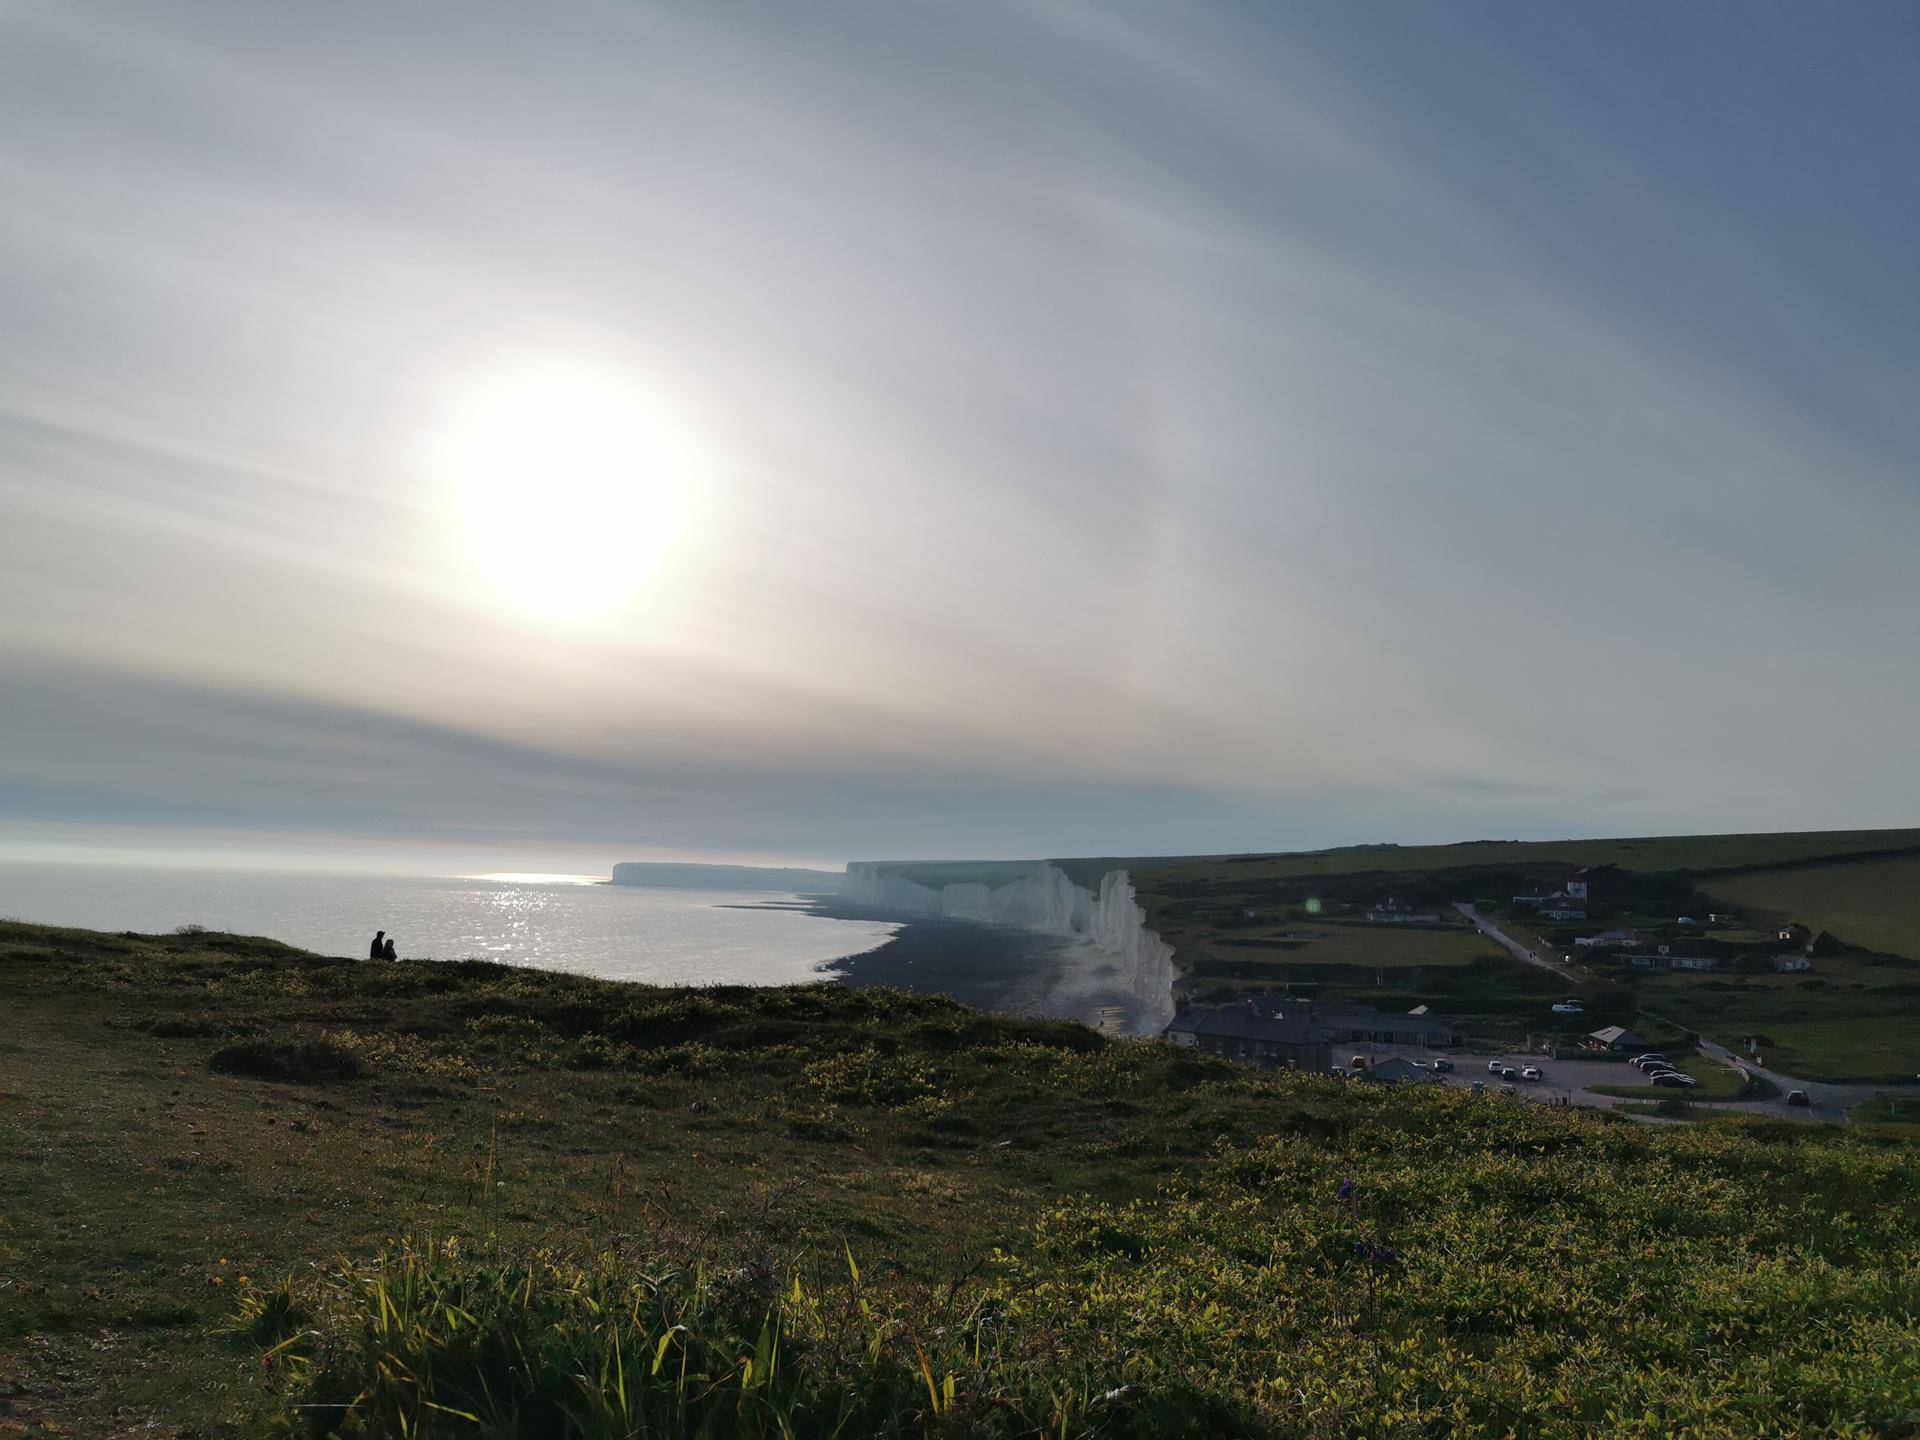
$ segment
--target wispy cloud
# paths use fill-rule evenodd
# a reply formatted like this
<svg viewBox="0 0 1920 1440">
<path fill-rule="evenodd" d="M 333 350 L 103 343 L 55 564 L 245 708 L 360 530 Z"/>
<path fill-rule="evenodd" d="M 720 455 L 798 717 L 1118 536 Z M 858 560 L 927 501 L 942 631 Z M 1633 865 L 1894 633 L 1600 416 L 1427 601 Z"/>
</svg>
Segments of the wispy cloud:
<svg viewBox="0 0 1920 1440">
<path fill-rule="evenodd" d="M 1896 823 L 1920 797 L 1910 746 L 1920 678 L 1904 658 L 1917 592 L 1920 286 L 1909 262 L 1920 184 L 1901 147 L 1916 122 L 1914 33 L 1896 5 L 1805 18 L 1635 5 L 1554 17 L 1519 3 L 1407 12 L 1028 5 L 705 12 L 617 5 L 385 9 L 377 17 L 216 4 L 154 13 L 78 3 L 15 6 L 0 23 L 0 527 L 0 780 L 20 824 L 232 826 L 525 846 L 661 843 L 817 860 L 843 852 L 1217 849 L 1396 835 Z M 466 565 L 422 446 L 463 388 L 500 361 L 558 352 L 622 367 L 666 399 L 715 457 L 701 541 L 631 614 L 565 633 L 504 610 Z"/>
</svg>

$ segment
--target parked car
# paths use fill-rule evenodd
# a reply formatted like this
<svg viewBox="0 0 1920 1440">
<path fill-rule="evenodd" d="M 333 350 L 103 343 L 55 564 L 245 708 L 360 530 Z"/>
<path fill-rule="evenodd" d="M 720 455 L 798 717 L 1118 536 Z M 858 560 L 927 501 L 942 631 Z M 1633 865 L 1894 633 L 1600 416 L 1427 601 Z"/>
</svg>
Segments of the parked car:
<svg viewBox="0 0 1920 1440">
<path fill-rule="evenodd" d="M 1348 1065 L 1351 1070 L 1358 1071 L 1367 1068 L 1368 1062 L 1365 1057 L 1359 1055 L 1355 1055 L 1350 1057 Z"/>
<path fill-rule="evenodd" d="M 1579 1015 L 1585 1012 L 1582 1002 L 1575 1000 L 1567 1000 L 1553 1004 L 1552 1009 L 1553 1013 L 1565 1015 Z"/>
<path fill-rule="evenodd" d="M 1338 1065 L 1329 1067 L 1329 1074 L 1336 1078 L 1346 1078 L 1349 1073 L 1347 1067 Z"/>
<path fill-rule="evenodd" d="M 1636 1067 L 1645 1070 L 1662 1066 L 1671 1066 L 1672 1062 L 1667 1057 L 1658 1055 L 1643 1057 L 1633 1062 Z"/>
<path fill-rule="evenodd" d="M 1502 1079 L 1508 1081 L 1513 1081 L 1519 1078 L 1518 1072 L 1514 1067 L 1506 1066 L 1500 1072 Z"/>
<path fill-rule="evenodd" d="M 1532 1082 L 1538 1082 L 1543 1080 L 1543 1072 L 1539 1067 L 1529 1066 L 1523 1068 L 1521 1074 L 1523 1079 Z"/>
<path fill-rule="evenodd" d="M 1676 1066 L 1665 1064 L 1654 1064 L 1644 1068 L 1643 1072 L 1647 1079 L 1651 1081 L 1665 1075 L 1681 1073 Z"/>
<path fill-rule="evenodd" d="M 1484 1094 L 1486 1090 L 1486 1081 L 1476 1079 L 1470 1083 L 1470 1089 L 1473 1093 L 1480 1094 Z"/>
<path fill-rule="evenodd" d="M 1670 1088 L 1693 1088 L 1697 1083 L 1694 1077 L 1677 1071 L 1666 1071 L 1652 1077 L 1652 1084 Z"/>
<path fill-rule="evenodd" d="M 1633 1057 L 1630 1063 L 1637 1067 L 1642 1066 L 1649 1061 L 1665 1061 L 1669 1058 L 1662 1053 L 1654 1052 L 1649 1052 Z"/>
<path fill-rule="evenodd" d="M 1786 1102 L 1789 1106 L 1808 1107 L 1812 1104 L 1806 1091 L 1796 1089 L 1788 1092 Z"/>
<path fill-rule="evenodd" d="M 1487 1068 L 1490 1074 L 1499 1074 L 1503 1069 L 1505 1064 L 1501 1061 L 1496 1059 L 1488 1062 Z"/>
<path fill-rule="evenodd" d="M 1445 1073 L 1453 1071 L 1454 1067 L 1452 1060 L 1436 1057 L 1431 1061 L 1431 1069 L 1437 1073 Z"/>
</svg>

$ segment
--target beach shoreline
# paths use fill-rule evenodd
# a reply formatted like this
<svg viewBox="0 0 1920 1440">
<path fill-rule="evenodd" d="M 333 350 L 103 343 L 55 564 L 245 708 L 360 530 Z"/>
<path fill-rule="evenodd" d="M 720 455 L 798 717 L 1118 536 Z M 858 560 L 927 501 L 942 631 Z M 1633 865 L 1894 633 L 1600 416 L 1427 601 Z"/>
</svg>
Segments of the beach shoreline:
<svg viewBox="0 0 1920 1440">
<path fill-rule="evenodd" d="M 809 913 L 821 918 L 889 923 L 898 927 L 894 935 L 874 948 L 828 963 L 821 972 L 852 988 L 889 986 L 917 992 L 943 994 L 982 1011 L 1021 1016 L 1076 1019 L 1108 1034 L 1139 1034 L 1154 1026 L 1149 1008 L 1127 988 L 1119 961 L 1081 938 L 1053 935 L 1016 926 L 953 918 L 914 915 L 879 909 L 832 895 L 802 895 L 797 898 Z"/>
</svg>

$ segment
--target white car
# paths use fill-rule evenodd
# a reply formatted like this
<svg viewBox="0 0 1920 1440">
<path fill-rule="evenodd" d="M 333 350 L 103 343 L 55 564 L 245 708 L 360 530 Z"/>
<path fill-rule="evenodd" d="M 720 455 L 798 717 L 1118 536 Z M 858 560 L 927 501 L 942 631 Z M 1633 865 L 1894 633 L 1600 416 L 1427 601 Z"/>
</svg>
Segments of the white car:
<svg viewBox="0 0 1920 1440">
<path fill-rule="evenodd" d="M 1543 1080 L 1543 1072 L 1539 1067 L 1529 1066 L 1522 1069 L 1521 1078 L 1531 1082 L 1539 1082 Z"/>
<path fill-rule="evenodd" d="M 1585 1011 L 1582 1002 L 1569 1000 L 1556 1003 L 1551 1007 L 1553 1013 L 1565 1015 L 1580 1015 Z"/>
</svg>

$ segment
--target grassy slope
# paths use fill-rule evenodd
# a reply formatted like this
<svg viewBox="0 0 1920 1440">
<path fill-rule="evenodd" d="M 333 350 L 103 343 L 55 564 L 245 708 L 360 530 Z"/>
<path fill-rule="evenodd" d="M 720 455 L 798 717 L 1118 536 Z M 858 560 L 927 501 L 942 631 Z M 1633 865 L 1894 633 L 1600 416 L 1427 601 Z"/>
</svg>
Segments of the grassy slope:
<svg viewBox="0 0 1920 1440">
<path fill-rule="evenodd" d="M 1641 871 L 1691 870 L 1695 872 L 1799 862 L 1815 857 L 1920 848 L 1920 830 L 1910 829 L 1539 841 L 1477 841 L 1437 846 L 1403 846 L 1244 856 L 1127 858 L 1055 862 L 1085 868 L 1128 866 L 1139 871 L 1199 876 L 1230 875 L 1252 884 L 1274 876 L 1442 870 L 1471 866 L 1531 865 L 1554 862 L 1585 866 L 1614 865 Z"/>
<path fill-rule="evenodd" d="M 1920 959 L 1920 856 L 1900 859 L 1846 863 L 1715 878 L 1709 884 L 1711 893 L 1749 911 L 1755 918 L 1777 922 L 1796 920 L 1816 930 L 1826 929 L 1856 945 Z"/>
<path fill-rule="evenodd" d="M 665 991 L 485 965 L 353 965 L 233 937 L 121 937 L 0 924 L 0 1379 L 15 1421 L 115 1434 L 154 1418 L 202 1435 L 258 1431 L 291 1400 L 364 1401 L 371 1434 L 394 1434 L 403 1413 L 435 1435 L 477 1433 L 422 1400 L 476 1406 L 477 1377 L 534 1432 L 626 1433 L 587 1414 L 578 1375 L 615 1362 L 662 1434 L 708 1425 L 713 1434 L 824 1433 L 860 1405 L 845 1433 L 1303 1434 L 1587 1433 L 1811 1434 L 1854 1416 L 1884 1428 L 1919 1398 L 1917 1153 L 1799 1128 L 1686 1135 L 1497 1101 L 1259 1077 L 1164 1047 L 1107 1044 L 1076 1026 L 989 1020 L 937 999 L 836 989 Z M 237 1293 L 268 1297 L 251 1310 L 260 1338 L 296 1337 L 267 1364 L 256 1346 L 217 1332 Z M 319 1085 L 258 1076 L 329 1059 L 361 1076 Z M 368 1329 L 375 1286 L 400 1317 Z"/>
</svg>

